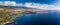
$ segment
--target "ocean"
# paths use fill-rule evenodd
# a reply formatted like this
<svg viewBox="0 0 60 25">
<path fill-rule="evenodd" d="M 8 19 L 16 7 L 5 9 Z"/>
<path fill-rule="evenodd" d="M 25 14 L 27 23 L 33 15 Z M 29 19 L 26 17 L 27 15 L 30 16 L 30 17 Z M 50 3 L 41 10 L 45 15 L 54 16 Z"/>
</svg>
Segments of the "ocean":
<svg viewBox="0 0 60 25">
<path fill-rule="evenodd" d="M 31 14 L 22 14 L 24 15 L 19 18 L 14 19 L 16 20 L 17 24 L 13 24 L 16 25 L 60 25 L 60 15 L 59 11 L 55 11 L 53 12 L 49 11 L 48 13 L 43 13 Z"/>
</svg>

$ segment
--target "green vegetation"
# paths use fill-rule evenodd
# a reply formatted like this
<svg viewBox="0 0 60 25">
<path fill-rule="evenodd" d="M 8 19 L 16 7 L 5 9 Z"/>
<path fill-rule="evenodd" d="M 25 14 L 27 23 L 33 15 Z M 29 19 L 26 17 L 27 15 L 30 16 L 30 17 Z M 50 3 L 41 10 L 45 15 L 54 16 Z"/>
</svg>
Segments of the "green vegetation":
<svg viewBox="0 0 60 25">
<path fill-rule="evenodd" d="M 14 13 L 11 12 L 5 12 L 5 10 L 0 11 L 0 24 L 6 23 L 5 22 L 10 21 L 10 22 L 13 21 L 12 18 L 15 18 L 19 16 L 23 13 L 19 14 L 19 13 L 14 14 Z M 6 9 L 7 11 L 8 9 Z M 10 10 L 10 9 L 9 9 Z M 11 20 L 11 21 L 10 20 Z"/>
</svg>

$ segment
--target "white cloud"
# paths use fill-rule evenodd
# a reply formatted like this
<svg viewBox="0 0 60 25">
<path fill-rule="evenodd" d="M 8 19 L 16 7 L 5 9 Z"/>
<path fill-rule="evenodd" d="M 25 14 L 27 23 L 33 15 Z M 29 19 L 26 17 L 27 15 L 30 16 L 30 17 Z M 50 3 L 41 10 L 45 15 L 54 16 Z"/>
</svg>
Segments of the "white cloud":
<svg viewBox="0 0 60 25">
<path fill-rule="evenodd" d="M 59 6 L 53 5 L 43 4 L 33 3 L 32 3 L 28 2 L 30 3 L 25 3 L 25 7 L 37 8 L 38 9 L 50 10 L 60 10 L 60 6 L 58 5 Z"/>
<path fill-rule="evenodd" d="M 10 3 L 11 6 L 16 6 L 16 2 L 13 1 L 11 2 Z"/>
<path fill-rule="evenodd" d="M 6 1 L 5 0 L 4 5 L 9 6 L 16 6 L 16 2 L 14 1 Z"/>
<path fill-rule="evenodd" d="M 46 4 L 42 4 L 29 2 L 28 3 L 26 2 L 25 4 L 19 3 L 18 4 L 14 1 L 7 1 L 1 2 L 0 0 L 0 5 L 11 6 L 22 6 L 34 8 L 39 9 L 51 10 L 60 10 L 60 6 L 50 5 Z"/>
<path fill-rule="evenodd" d="M 55 6 L 53 5 L 44 4 L 32 3 L 25 3 L 25 7 L 28 7 L 40 9 L 50 10 L 54 10 Z"/>
<path fill-rule="evenodd" d="M 0 0 L 0 5 L 9 6 L 22 6 L 22 4 L 18 4 L 14 1 L 7 1 L 1 2 Z"/>
</svg>

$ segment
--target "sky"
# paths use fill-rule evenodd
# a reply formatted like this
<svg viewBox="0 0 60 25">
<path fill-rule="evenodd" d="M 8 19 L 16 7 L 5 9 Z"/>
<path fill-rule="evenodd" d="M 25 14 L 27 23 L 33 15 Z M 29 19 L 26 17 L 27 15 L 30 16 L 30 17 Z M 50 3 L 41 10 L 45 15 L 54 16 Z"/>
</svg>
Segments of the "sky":
<svg viewBox="0 0 60 25">
<path fill-rule="evenodd" d="M 60 0 L 4 0 L 0 0 L 0 4 L 0 5 L 11 6 L 21 6 L 34 8 L 40 9 L 51 10 L 60 10 L 60 4 L 59 6 L 60 2 L 59 4 Z M 3 2 L 2 4 L 1 1 Z"/>
<path fill-rule="evenodd" d="M 39 3 L 44 4 L 50 4 L 56 1 L 57 0 L 0 0 L 1 1 L 14 1 L 18 3 L 22 3 L 29 2 Z"/>
<path fill-rule="evenodd" d="M 20 1 L 24 3 L 25 2 L 32 2 L 44 4 L 51 4 L 49 3 L 53 2 L 53 0 L 19 0 L 20 3 Z"/>
</svg>

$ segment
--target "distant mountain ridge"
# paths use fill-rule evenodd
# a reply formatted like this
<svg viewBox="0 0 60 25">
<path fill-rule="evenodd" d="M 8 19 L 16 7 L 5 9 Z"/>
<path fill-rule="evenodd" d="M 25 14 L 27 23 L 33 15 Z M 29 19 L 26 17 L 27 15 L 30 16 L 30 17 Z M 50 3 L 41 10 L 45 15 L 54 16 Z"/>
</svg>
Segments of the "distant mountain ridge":
<svg viewBox="0 0 60 25">
<path fill-rule="evenodd" d="M 4 6 L 0 5 L 0 8 L 12 8 L 10 9 L 19 8 L 30 9 L 36 9 L 34 8 L 27 7 L 19 6 Z"/>
</svg>

